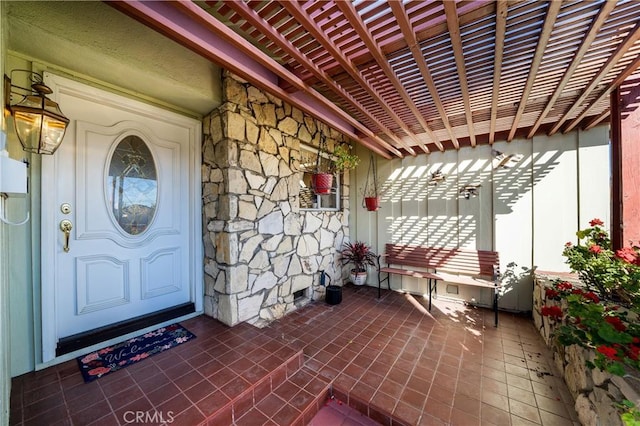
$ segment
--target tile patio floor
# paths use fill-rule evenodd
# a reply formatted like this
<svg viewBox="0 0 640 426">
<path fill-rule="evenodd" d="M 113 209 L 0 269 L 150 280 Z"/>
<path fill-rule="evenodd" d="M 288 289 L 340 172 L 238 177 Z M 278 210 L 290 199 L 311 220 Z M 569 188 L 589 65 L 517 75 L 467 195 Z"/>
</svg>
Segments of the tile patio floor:
<svg viewBox="0 0 640 426">
<path fill-rule="evenodd" d="M 529 319 L 501 312 L 499 328 L 493 327 L 493 312 L 436 299 L 430 314 L 423 298 L 387 291 L 377 300 L 377 289 L 346 286 L 341 305 L 330 306 L 322 302 L 314 302 L 263 329 L 244 324 L 229 328 L 203 315 L 181 323 L 198 338 L 85 385 L 75 361 L 13 378 L 10 425 L 116 425 L 120 424 L 231 425 L 302 425 L 369 424 L 345 409 L 347 405 L 379 423 L 387 425 L 567 425 L 578 424 L 571 397 L 550 364 L 550 355 Z M 331 392 L 345 407 L 326 401 Z"/>
</svg>

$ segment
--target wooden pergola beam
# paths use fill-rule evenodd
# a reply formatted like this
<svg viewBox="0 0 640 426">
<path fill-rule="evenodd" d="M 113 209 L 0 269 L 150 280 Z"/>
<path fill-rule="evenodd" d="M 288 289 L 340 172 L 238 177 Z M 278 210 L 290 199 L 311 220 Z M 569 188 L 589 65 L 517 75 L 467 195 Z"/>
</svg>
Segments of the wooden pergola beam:
<svg viewBox="0 0 640 426">
<path fill-rule="evenodd" d="M 249 24 L 270 40 L 281 49 L 305 67 L 307 71 L 312 73 L 317 79 L 325 84 L 335 93 L 355 108 L 373 122 L 392 140 L 399 144 L 401 143 L 399 139 L 394 133 L 372 114 L 357 100 L 315 64 L 311 61 L 295 46 L 277 30 L 244 2 L 242 1 L 228 1 L 226 5 L 237 13 Z M 402 157 L 401 153 L 385 141 L 376 137 L 377 142 L 396 154 L 397 156 Z"/>
<path fill-rule="evenodd" d="M 613 89 L 610 95 L 611 127 L 611 154 L 610 158 L 611 164 L 611 195 L 612 199 L 611 210 L 611 242 L 613 250 L 621 249 L 624 245 L 623 238 L 623 209 L 624 205 L 623 182 L 622 132 L 620 102 L 620 89 L 617 87 Z"/>
<path fill-rule="evenodd" d="M 447 114 L 441 101 L 436 87 L 428 66 L 419 46 L 416 36 L 405 10 L 401 2 L 391 1 L 389 5 L 396 19 L 416 63 L 419 68 L 424 81 L 428 89 L 445 127 L 455 148 L 459 150 L 459 143 L 449 122 Z"/>
<path fill-rule="evenodd" d="M 600 95 L 589 104 L 563 131 L 564 134 L 572 130 L 588 113 L 593 107 L 605 99 L 615 88 L 620 86 L 624 81 L 640 67 L 640 56 L 637 56 L 634 61 L 633 61 L 603 90 Z"/>
<path fill-rule="evenodd" d="M 606 110 L 598 116 L 597 116 L 593 118 L 587 123 L 586 124 L 583 129 L 585 130 L 589 130 L 597 125 L 608 117 L 610 116 L 610 109 Z"/>
<path fill-rule="evenodd" d="M 584 56 L 597 36 L 602 26 L 605 22 L 611 12 L 616 6 L 617 0 L 607 0 L 599 10 L 598 14 L 592 22 L 590 27 L 574 56 L 571 63 L 565 72 L 562 78 L 555 88 L 554 92 L 536 121 L 528 133 L 527 138 L 532 138 L 548 114 L 554 106 L 562 91 L 573 75 L 574 72 L 580 64 Z"/>
<path fill-rule="evenodd" d="M 508 5 L 507 0 L 498 0 L 496 6 L 496 19 L 495 42 L 494 70 L 493 79 L 491 113 L 490 123 L 489 144 L 493 144 L 495 140 L 495 133 L 498 107 L 500 88 L 500 82 L 502 66 L 508 9 Z"/>
<path fill-rule="evenodd" d="M 382 69 L 386 76 L 393 85 L 407 106 L 411 111 L 430 138 L 440 151 L 444 151 L 444 147 L 439 141 L 437 137 L 429 127 L 424 118 L 400 81 L 382 51 L 379 45 L 374 41 L 372 36 L 362 19 L 351 2 L 345 2 L 339 1 L 335 4 L 343 13 L 367 47 L 370 52 L 373 56 L 378 66 Z M 411 130 L 407 129 L 403 129 L 415 143 L 427 153 L 430 151 Z"/>
<path fill-rule="evenodd" d="M 465 63 L 462 41 L 457 10 L 457 5 L 455 1 L 444 1 L 443 3 L 450 37 L 456 63 L 461 93 L 463 100 L 467 124 L 469 138 L 472 146 L 476 147 L 476 141 L 472 115 Z"/>
<path fill-rule="evenodd" d="M 519 123 L 527 103 L 528 98 L 534 83 L 548 42 L 551 36 L 552 31 L 562 5 L 562 0 L 553 0 L 549 2 L 545 20 L 531 64 L 528 77 L 525 85 L 511 129 L 507 139 L 509 142 L 512 141 L 518 128 Z"/>
<path fill-rule="evenodd" d="M 407 127 L 400 118 L 387 104 L 382 97 L 362 75 L 360 71 L 355 66 L 327 37 L 323 30 L 316 24 L 302 8 L 299 3 L 292 1 L 280 1 L 281 6 L 288 11 L 290 15 L 294 17 L 322 46 L 349 74 L 376 102 L 403 130 Z M 401 145 L 412 155 L 416 155 L 415 151 L 410 146 L 400 139 Z"/>
<path fill-rule="evenodd" d="M 292 74 L 274 60 L 252 45 L 194 3 L 190 2 L 151 2 L 131 0 L 126 2 L 109 2 L 111 6 L 128 14 L 153 29 L 245 79 L 265 91 L 295 106 L 387 159 L 393 158 L 388 151 L 372 140 L 375 136 L 371 131 L 340 109 Z M 308 98 L 294 97 L 278 86 L 277 77 L 287 79 L 300 90 L 308 93 Z M 354 128 L 360 131 L 367 137 L 362 137 L 356 134 Z"/>
<path fill-rule="evenodd" d="M 578 99 L 574 101 L 569 109 L 557 123 L 553 127 L 549 132 L 549 136 L 555 134 L 565 122 L 586 99 L 590 96 L 593 91 L 610 70 L 624 55 L 628 50 L 640 37 L 640 22 L 638 22 L 623 41 L 595 75 L 587 86 L 582 92 Z"/>
</svg>

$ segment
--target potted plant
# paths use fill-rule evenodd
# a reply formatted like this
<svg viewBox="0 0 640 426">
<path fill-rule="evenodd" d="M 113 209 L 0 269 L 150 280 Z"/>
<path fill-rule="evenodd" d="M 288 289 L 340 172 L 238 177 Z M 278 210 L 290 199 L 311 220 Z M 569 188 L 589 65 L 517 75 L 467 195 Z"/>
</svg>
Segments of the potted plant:
<svg viewBox="0 0 640 426">
<path fill-rule="evenodd" d="M 354 169 L 358 164 L 360 160 L 358 156 L 351 153 L 349 148 L 343 145 L 339 145 L 333 153 L 333 159 L 326 161 L 328 165 L 324 168 L 321 160 L 322 154 L 322 146 L 317 160 L 315 173 L 312 176 L 312 186 L 315 193 L 321 195 L 330 194 L 332 189 L 334 173 L 341 173 L 347 170 Z"/>
<path fill-rule="evenodd" d="M 377 176 L 376 163 L 372 153 L 371 153 L 369 168 L 364 187 L 360 189 L 363 196 L 363 206 L 369 211 L 377 211 L 380 207 L 380 198 L 382 195 L 382 183 L 378 180 Z"/>
<path fill-rule="evenodd" d="M 350 276 L 351 282 L 356 285 L 362 285 L 366 282 L 367 274 L 366 265 L 376 266 L 377 256 L 367 244 L 360 241 L 350 242 L 345 243 L 341 252 L 342 265 L 353 264 L 354 268 L 350 269 Z"/>
<path fill-rule="evenodd" d="M 382 182 L 369 182 L 361 189 L 361 193 L 363 196 L 363 206 L 369 211 L 377 211 L 380 207 L 380 198 L 384 192 L 382 188 Z"/>
</svg>

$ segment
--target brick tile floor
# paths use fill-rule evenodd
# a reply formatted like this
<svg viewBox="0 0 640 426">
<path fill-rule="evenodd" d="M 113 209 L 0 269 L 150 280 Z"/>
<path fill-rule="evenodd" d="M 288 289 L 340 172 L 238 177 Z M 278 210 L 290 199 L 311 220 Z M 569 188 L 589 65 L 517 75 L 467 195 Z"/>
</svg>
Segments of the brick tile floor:
<svg viewBox="0 0 640 426">
<path fill-rule="evenodd" d="M 321 301 L 315 302 L 260 330 L 244 323 L 231 329 L 204 315 L 181 323 L 198 338 L 85 385 L 74 361 L 13 378 L 10 425 L 107 425 L 130 424 L 126 414 L 134 411 L 172 413 L 173 424 L 186 425 L 207 424 L 268 425 L 307 424 L 314 425 L 440 425 L 578 425 L 571 396 L 553 368 L 548 351 L 528 318 L 501 312 L 499 327 L 493 327 L 493 312 L 436 299 L 430 313 L 423 298 L 389 291 L 377 300 L 377 288 L 346 286 L 341 305 L 330 306 Z M 325 406 L 326 390 L 330 383 L 335 400 Z M 168 419 L 155 418 L 157 424 L 169 423 Z"/>
</svg>

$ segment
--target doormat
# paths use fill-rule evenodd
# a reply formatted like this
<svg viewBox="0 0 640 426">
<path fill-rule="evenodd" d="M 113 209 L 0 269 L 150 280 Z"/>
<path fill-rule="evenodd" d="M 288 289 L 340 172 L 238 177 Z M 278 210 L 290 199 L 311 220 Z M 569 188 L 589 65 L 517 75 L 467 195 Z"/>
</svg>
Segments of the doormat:
<svg viewBox="0 0 640 426">
<path fill-rule="evenodd" d="M 179 324 L 172 324 L 133 338 L 126 341 L 76 358 L 85 382 L 90 382 L 110 373 L 176 346 L 197 337 Z"/>
</svg>

